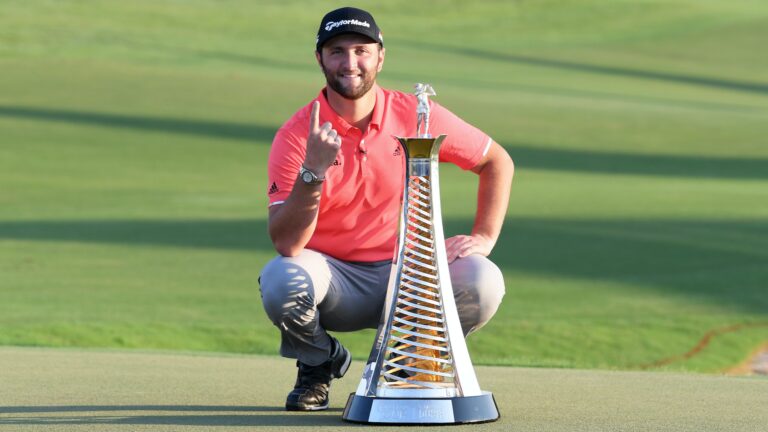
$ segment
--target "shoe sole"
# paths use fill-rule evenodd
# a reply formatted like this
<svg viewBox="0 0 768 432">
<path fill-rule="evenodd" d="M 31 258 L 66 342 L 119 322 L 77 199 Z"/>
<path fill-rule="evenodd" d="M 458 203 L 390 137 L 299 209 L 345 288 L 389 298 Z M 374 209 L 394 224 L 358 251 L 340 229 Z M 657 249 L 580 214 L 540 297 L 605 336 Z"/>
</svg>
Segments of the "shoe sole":
<svg viewBox="0 0 768 432">
<path fill-rule="evenodd" d="M 330 404 L 326 403 L 325 405 L 319 406 L 299 405 L 293 406 L 295 405 L 285 405 L 286 411 L 316 411 L 327 410 Z"/>
</svg>

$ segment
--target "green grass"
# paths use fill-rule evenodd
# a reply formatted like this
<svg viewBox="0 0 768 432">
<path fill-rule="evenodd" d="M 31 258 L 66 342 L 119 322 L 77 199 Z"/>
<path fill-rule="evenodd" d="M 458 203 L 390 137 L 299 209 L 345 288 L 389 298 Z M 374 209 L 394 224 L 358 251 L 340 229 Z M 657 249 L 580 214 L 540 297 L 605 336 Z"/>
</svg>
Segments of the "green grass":
<svg viewBox="0 0 768 432">
<path fill-rule="evenodd" d="M 110 349 L 61 349 L 0 347 L 0 401 L 0 426 L 13 431 L 62 429 L 77 432 L 99 429 L 123 431 L 169 429 L 184 431 L 204 429 L 228 432 L 248 430 L 287 432 L 308 429 L 319 432 L 382 430 L 370 426 L 345 423 L 341 417 L 349 393 L 355 391 L 363 371 L 363 362 L 353 362 L 344 378 L 333 382 L 328 410 L 309 413 L 285 411 L 282 403 L 295 377 L 294 365 L 284 359 L 270 356 L 181 352 L 151 352 Z M 493 393 L 501 417 L 497 422 L 459 426 L 408 426 L 408 432 L 463 431 L 486 432 L 518 430 L 558 432 L 653 430 L 726 432 L 762 431 L 768 418 L 768 380 L 755 377 L 727 377 L 671 373 L 627 372 L 592 370 L 517 368 L 477 366 L 475 371 L 482 389 Z"/>
<path fill-rule="evenodd" d="M 768 323 L 768 148 L 768 57 L 759 55 L 768 36 L 768 5 L 760 1 L 586 1 L 365 3 L 383 28 L 388 52 L 381 83 L 408 92 L 415 81 L 430 81 L 438 91 L 437 100 L 491 134 L 515 158 L 517 169 L 508 219 L 492 258 L 503 270 L 508 284 L 505 301 L 492 323 L 467 341 L 477 363 L 558 367 L 634 369 L 689 352 L 708 331 L 740 323 Z M 261 309 L 256 280 L 261 266 L 274 255 L 266 231 L 265 161 L 273 133 L 281 123 L 316 94 L 324 82 L 311 53 L 318 19 L 332 6 L 307 2 L 184 1 L 88 2 L 4 1 L 0 18 L 0 345 L 119 347 L 276 353 L 279 338 Z M 717 372 L 737 363 L 768 338 L 768 327 L 756 327 L 719 336 L 693 359 L 671 363 L 663 369 Z M 446 165 L 441 172 L 446 234 L 466 233 L 472 224 L 476 179 Z M 368 356 L 372 332 L 339 335 L 359 360 Z"/>
</svg>

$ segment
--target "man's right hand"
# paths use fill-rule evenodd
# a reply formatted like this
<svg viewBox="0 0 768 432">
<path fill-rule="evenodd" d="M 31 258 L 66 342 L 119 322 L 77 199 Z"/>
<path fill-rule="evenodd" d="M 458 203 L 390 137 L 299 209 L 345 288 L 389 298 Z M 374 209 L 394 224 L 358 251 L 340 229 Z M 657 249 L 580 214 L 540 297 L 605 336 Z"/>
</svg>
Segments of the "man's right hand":
<svg viewBox="0 0 768 432">
<path fill-rule="evenodd" d="M 307 140 L 307 149 L 303 166 L 320 177 L 324 177 L 327 170 L 334 162 L 341 146 L 341 139 L 336 130 L 332 128 L 332 124 L 328 121 L 319 126 L 319 115 L 320 105 L 319 101 L 314 101 L 310 117 L 309 134 Z"/>
</svg>

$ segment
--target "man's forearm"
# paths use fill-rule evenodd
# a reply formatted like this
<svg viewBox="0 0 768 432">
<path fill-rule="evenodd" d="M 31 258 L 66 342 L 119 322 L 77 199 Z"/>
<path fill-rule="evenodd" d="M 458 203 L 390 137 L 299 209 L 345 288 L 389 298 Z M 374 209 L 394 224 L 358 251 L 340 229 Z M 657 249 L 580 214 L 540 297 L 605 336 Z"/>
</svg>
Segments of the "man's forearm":
<svg viewBox="0 0 768 432">
<path fill-rule="evenodd" d="M 289 196 L 284 203 L 271 207 L 269 214 L 269 233 L 277 252 L 285 256 L 295 256 L 299 254 L 310 240 L 316 227 L 322 184 L 305 184 L 301 179 L 297 179 Z M 320 126 L 320 102 L 316 100 L 312 105 L 306 147 L 306 154 L 302 166 L 319 178 L 325 178 L 326 171 L 334 161 L 340 149 L 341 138 L 328 120 Z"/>
<path fill-rule="evenodd" d="M 322 185 L 307 185 L 299 180 L 284 203 L 276 205 L 270 208 L 269 217 L 269 234 L 277 252 L 284 256 L 295 256 L 300 253 L 309 241 L 315 229 L 321 193 Z"/>
<path fill-rule="evenodd" d="M 488 162 L 479 173 L 479 180 L 477 210 L 472 235 L 481 236 L 490 241 L 493 246 L 497 240 L 505 218 L 508 206 L 512 180 L 514 172 L 514 165 L 511 159 L 505 151 L 499 147 L 500 153 Z"/>
<path fill-rule="evenodd" d="M 474 226 L 471 235 L 457 235 L 446 239 L 446 252 L 449 263 L 458 258 L 462 258 L 474 254 L 489 256 L 497 240 L 506 215 L 514 169 L 512 160 L 504 149 L 496 143 L 493 143 L 484 159 L 471 171 L 479 175 L 479 185 L 477 209 Z"/>
</svg>

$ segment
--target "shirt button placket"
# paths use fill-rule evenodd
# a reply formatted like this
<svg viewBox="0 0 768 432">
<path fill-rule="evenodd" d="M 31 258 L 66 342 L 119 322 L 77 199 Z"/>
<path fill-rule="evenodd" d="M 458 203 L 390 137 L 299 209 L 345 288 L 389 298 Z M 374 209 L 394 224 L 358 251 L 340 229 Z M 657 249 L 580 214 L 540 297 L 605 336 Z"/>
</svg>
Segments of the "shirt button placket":
<svg viewBox="0 0 768 432">
<path fill-rule="evenodd" d="M 361 138 L 359 146 L 359 151 L 361 156 L 360 161 L 360 167 L 362 175 L 366 178 L 369 174 L 369 170 L 367 166 L 367 162 L 368 158 L 367 149 L 365 145 L 365 138 Z"/>
</svg>

